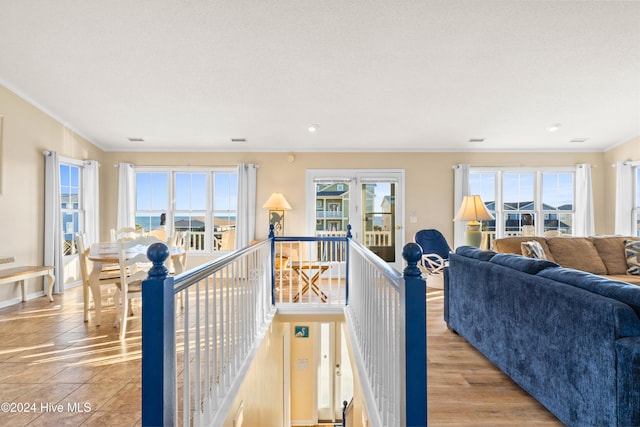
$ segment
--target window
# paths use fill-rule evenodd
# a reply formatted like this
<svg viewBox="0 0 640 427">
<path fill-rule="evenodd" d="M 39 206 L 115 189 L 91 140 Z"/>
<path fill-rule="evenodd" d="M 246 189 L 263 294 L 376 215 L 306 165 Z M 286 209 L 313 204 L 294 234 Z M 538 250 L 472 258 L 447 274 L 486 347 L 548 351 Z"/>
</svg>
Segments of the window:
<svg viewBox="0 0 640 427">
<path fill-rule="evenodd" d="M 136 226 L 148 231 L 162 226 L 166 227 L 168 234 L 183 231 L 190 231 L 190 250 L 195 251 L 208 252 L 234 249 L 234 244 L 237 209 L 237 173 L 234 169 L 222 168 L 188 169 L 165 169 L 137 168 L 136 177 Z"/>
<path fill-rule="evenodd" d="M 551 232 L 573 235 L 575 173 L 573 169 L 547 170 L 502 169 L 490 168 L 470 168 L 470 194 L 479 194 L 490 212 L 494 215 L 495 221 L 483 221 L 483 231 L 494 233 L 496 237 L 502 237 L 528 235 L 541 235 Z"/>
<path fill-rule="evenodd" d="M 69 163 L 60 162 L 60 191 L 61 215 L 63 235 L 63 256 L 72 255 L 77 253 L 76 240 L 76 233 L 84 231 L 84 218 L 83 203 L 81 195 L 82 191 L 81 166 Z"/>
</svg>

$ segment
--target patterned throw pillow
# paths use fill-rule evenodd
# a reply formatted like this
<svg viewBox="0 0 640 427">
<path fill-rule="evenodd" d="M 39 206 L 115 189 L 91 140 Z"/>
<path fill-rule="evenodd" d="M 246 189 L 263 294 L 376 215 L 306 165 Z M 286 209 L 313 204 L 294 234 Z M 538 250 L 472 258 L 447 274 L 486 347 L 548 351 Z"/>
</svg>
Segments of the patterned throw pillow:
<svg viewBox="0 0 640 427">
<path fill-rule="evenodd" d="M 521 251 L 523 256 L 530 258 L 540 259 L 545 260 L 547 259 L 544 251 L 540 243 L 536 241 L 527 241 L 521 243 Z"/>
<path fill-rule="evenodd" d="M 634 275 L 640 275 L 640 241 L 625 241 L 625 255 L 627 263 L 627 274 Z"/>
</svg>

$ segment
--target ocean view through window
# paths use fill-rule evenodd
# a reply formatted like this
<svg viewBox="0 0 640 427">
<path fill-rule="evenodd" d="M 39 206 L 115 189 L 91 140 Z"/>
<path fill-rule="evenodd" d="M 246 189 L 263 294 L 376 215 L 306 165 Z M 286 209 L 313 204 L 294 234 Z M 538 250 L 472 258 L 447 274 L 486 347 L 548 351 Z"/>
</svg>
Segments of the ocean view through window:
<svg viewBox="0 0 640 427">
<path fill-rule="evenodd" d="M 191 251 L 210 252 L 232 250 L 236 224 L 237 210 L 237 170 L 230 168 L 152 168 L 138 167 L 136 174 L 136 227 L 148 231 L 160 228 L 164 228 L 168 237 L 182 231 L 189 231 L 189 247 Z"/>
</svg>

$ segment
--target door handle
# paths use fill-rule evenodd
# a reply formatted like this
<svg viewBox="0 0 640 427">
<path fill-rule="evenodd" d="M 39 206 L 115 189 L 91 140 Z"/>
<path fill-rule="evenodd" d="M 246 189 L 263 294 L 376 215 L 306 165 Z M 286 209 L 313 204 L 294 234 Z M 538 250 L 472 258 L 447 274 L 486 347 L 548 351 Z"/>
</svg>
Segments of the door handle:
<svg viewBox="0 0 640 427">
<path fill-rule="evenodd" d="M 402 228 L 402 226 L 398 225 L 395 226 L 396 230 L 401 230 Z"/>
</svg>

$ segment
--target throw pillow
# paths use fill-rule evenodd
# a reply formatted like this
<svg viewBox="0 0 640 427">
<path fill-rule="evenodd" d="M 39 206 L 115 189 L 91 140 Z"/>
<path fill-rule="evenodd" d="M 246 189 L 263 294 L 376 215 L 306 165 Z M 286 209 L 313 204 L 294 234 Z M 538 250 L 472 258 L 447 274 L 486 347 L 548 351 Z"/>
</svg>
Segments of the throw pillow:
<svg viewBox="0 0 640 427">
<path fill-rule="evenodd" d="M 640 241 L 625 241 L 625 254 L 627 262 L 627 274 L 636 275 L 640 275 Z"/>
<path fill-rule="evenodd" d="M 547 259 L 544 251 L 540 243 L 536 241 L 527 241 L 521 243 L 521 247 L 522 255 L 526 257 L 531 258 L 546 260 Z"/>
</svg>

